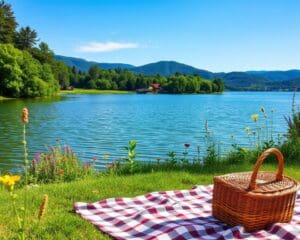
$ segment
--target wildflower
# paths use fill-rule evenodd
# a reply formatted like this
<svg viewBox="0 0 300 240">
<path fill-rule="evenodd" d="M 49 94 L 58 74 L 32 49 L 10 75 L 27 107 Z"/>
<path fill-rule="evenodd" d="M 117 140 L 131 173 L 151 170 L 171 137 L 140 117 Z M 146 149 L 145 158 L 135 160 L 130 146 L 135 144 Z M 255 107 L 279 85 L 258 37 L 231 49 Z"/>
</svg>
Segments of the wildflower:
<svg viewBox="0 0 300 240">
<path fill-rule="evenodd" d="M 0 183 L 1 181 L 4 185 L 9 186 L 14 186 L 15 184 L 15 183 L 19 181 L 21 177 L 17 175 L 9 176 L 11 175 L 6 175 L 2 177 L 0 177 Z"/>
<path fill-rule="evenodd" d="M 27 108 L 23 108 L 22 111 L 22 121 L 25 125 L 26 124 L 29 122 L 28 117 L 28 109 Z"/>
<path fill-rule="evenodd" d="M 106 159 L 110 156 L 107 154 L 103 154 L 102 157 L 104 159 Z"/>
<path fill-rule="evenodd" d="M 63 175 L 64 174 L 64 170 L 60 169 L 58 172 L 59 175 Z"/>
<path fill-rule="evenodd" d="M 187 148 L 191 147 L 190 146 L 190 144 L 186 143 L 183 145 Z"/>
<path fill-rule="evenodd" d="M 45 194 L 41 203 L 39 212 L 38 217 L 39 221 L 40 220 L 44 217 L 48 204 L 48 196 L 49 195 Z"/>
<path fill-rule="evenodd" d="M 92 166 L 91 165 L 90 163 L 85 163 L 83 167 L 85 168 L 83 169 L 88 169 Z"/>
<path fill-rule="evenodd" d="M 97 157 L 95 156 L 91 159 L 94 161 L 98 160 L 97 159 Z"/>
<path fill-rule="evenodd" d="M 259 121 L 258 120 L 258 114 L 252 114 L 251 117 L 251 119 L 255 122 Z"/>
<path fill-rule="evenodd" d="M 69 146 L 65 145 L 64 148 L 65 154 L 68 155 L 69 155 Z"/>
<path fill-rule="evenodd" d="M 43 154 L 38 152 L 34 154 L 35 156 L 36 161 L 37 163 L 40 159 L 42 155 Z"/>
<path fill-rule="evenodd" d="M 34 159 L 32 159 L 32 167 L 35 168 L 37 163 L 37 161 L 34 157 Z"/>
<path fill-rule="evenodd" d="M 251 129 L 249 128 L 251 127 L 246 127 L 245 129 L 248 135 L 249 134 L 250 134 Z"/>
</svg>

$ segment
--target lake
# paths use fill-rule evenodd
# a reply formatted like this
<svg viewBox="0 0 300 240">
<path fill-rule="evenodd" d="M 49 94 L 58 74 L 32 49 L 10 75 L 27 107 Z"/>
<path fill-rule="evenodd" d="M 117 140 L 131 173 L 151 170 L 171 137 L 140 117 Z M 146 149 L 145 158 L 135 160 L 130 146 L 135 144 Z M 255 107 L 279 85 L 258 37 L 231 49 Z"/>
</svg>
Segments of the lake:
<svg viewBox="0 0 300 240">
<path fill-rule="evenodd" d="M 189 154 L 193 156 L 197 155 L 197 147 L 200 146 L 200 155 L 205 153 L 205 122 L 207 121 L 209 130 L 218 144 L 221 152 L 229 151 L 233 142 L 245 147 L 250 145 L 245 129 L 247 127 L 256 128 L 256 124 L 252 121 L 250 115 L 260 113 L 258 124 L 264 123 L 261 107 L 265 107 L 269 122 L 269 128 L 272 124 L 273 134 L 276 139 L 279 134 L 286 134 L 287 126 L 283 116 L 291 114 L 292 97 L 293 93 L 289 92 L 225 92 L 221 94 L 201 95 L 172 95 L 154 94 L 140 95 L 136 94 L 120 95 L 68 95 L 51 99 L 17 100 L 0 101 L 0 169 L 12 170 L 22 163 L 22 126 L 20 118 L 21 110 L 24 106 L 29 107 L 30 121 L 27 127 L 27 137 L 30 159 L 38 152 L 45 152 L 50 145 L 55 145 L 59 139 L 61 145 L 70 145 L 83 161 L 90 161 L 95 156 L 99 159 L 95 162 L 98 168 L 103 168 L 112 161 L 126 155 L 126 151 L 122 149 L 132 139 L 138 141 L 137 150 L 140 154 L 138 159 L 150 161 L 154 161 L 158 158 L 165 159 L 168 151 L 176 151 L 179 156 L 183 153 L 185 143 L 190 144 Z M 103 158 L 103 154 L 108 154 L 109 158 Z M 299 96 L 296 100 L 299 104 Z"/>
</svg>

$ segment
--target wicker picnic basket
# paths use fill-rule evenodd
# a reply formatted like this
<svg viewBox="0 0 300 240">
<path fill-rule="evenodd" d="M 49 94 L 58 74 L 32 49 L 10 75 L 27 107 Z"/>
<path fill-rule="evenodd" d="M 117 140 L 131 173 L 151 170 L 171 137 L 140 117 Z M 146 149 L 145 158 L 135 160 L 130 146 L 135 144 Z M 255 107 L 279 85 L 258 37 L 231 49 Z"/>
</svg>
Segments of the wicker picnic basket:
<svg viewBox="0 0 300 240">
<path fill-rule="evenodd" d="M 297 181 L 283 175 L 283 171 L 284 161 L 283 156 L 279 150 L 275 148 L 271 148 L 263 152 L 258 159 L 254 167 L 253 172 L 247 172 L 235 173 L 214 177 L 214 185 L 212 206 L 213 216 L 226 223 L 232 226 L 239 225 L 244 226 L 246 231 L 250 232 L 262 229 L 275 222 L 289 222 L 293 215 L 296 195 L 299 185 Z M 275 154 L 278 161 L 278 169 L 277 173 L 271 172 L 258 172 L 263 160 L 271 153 Z"/>
</svg>

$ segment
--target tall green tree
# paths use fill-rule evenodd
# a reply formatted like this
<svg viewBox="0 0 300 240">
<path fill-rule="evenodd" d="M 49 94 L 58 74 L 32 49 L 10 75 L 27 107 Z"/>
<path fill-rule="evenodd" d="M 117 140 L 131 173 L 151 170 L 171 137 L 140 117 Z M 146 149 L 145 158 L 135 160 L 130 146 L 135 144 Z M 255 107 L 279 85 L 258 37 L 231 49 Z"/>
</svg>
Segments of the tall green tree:
<svg viewBox="0 0 300 240">
<path fill-rule="evenodd" d="M 36 59 L 42 63 L 42 64 L 47 63 L 52 65 L 53 64 L 55 59 L 54 58 L 54 53 L 49 47 L 47 43 L 43 42 L 42 41 L 39 45 L 39 48 L 35 48 L 37 47 L 31 49 L 30 52 L 33 56 Z"/>
<path fill-rule="evenodd" d="M 56 79 L 57 79 L 60 85 L 61 89 L 67 89 L 69 87 L 70 83 L 70 73 L 68 68 L 63 62 L 59 61 L 57 61 L 53 66 L 53 68 L 52 68 L 55 78 Z"/>
<path fill-rule="evenodd" d="M 30 53 L 26 51 L 22 51 L 18 49 L 14 48 L 12 44 L 0 44 L 0 95 L 11 97 L 36 97 L 47 96 L 52 95 L 56 93 L 58 89 L 58 83 L 55 79 L 50 66 L 46 64 L 42 65 L 38 60 L 34 59 Z"/>
<path fill-rule="evenodd" d="M 91 78 L 91 79 L 95 80 L 98 79 L 101 73 L 101 68 L 95 65 L 94 65 L 90 67 L 88 72 Z"/>
<path fill-rule="evenodd" d="M 37 32 L 29 27 L 28 25 L 26 28 L 22 27 L 16 34 L 15 46 L 20 49 L 23 50 L 29 50 L 34 47 L 38 40 L 37 37 Z"/>
<path fill-rule="evenodd" d="M 213 79 L 213 83 L 217 85 L 217 92 L 223 92 L 225 88 L 224 83 L 221 79 L 215 79 L 214 81 Z"/>
<path fill-rule="evenodd" d="M 23 57 L 23 53 L 17 49 L 16 49 L 10 44 L 0 44 L 0 95 L 11 97 L 20 97 L 22 94 L 22 90 L 24 86 L 23 80 L 22 75 L 23 77 L 23 72 L 21 68 L 21 65 Z"/>
<path fill-rule="evenodd" d="M 13 43 L 14 41 L 17 24 L 14 14 L 11 8 L 11 5 L 4 2 L 6 1 L 3 0 L 1 1 L 0 2 L 0 43 Z"/>
</svg>

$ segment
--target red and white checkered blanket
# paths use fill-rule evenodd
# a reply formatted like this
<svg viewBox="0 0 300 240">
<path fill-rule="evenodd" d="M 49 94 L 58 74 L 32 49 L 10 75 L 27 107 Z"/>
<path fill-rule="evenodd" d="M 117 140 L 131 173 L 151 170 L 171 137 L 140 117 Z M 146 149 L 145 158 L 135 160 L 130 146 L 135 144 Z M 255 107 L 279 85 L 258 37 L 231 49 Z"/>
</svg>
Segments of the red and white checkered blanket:
<svg viewBox="0 0 300 240">
<path fill-rule="evenodd" d="M 198 186 L 191 190 L 153 192 L 145 195 L 132 198 L 112 198 L 89 204 L 80 202 L 75 203 L 75 211 L 102 231 L 117 239 L 129 239 L 133 240 L 142 239 L 159 239 L 163 240 L 170 239 L 174 240 L 193 239 L 276 239 L 284 239 L 289 240 L 300 239 L 300 192 L 298 192 L 294 216 L 290 224 L 277 223 L 268 229 L 251 233 L 244 232 L 244 228 L 240 226 L 231 227 L 214 218 L 211 211 L 212 191 L 213 187 L 211 186 Z"/>
</svg>

